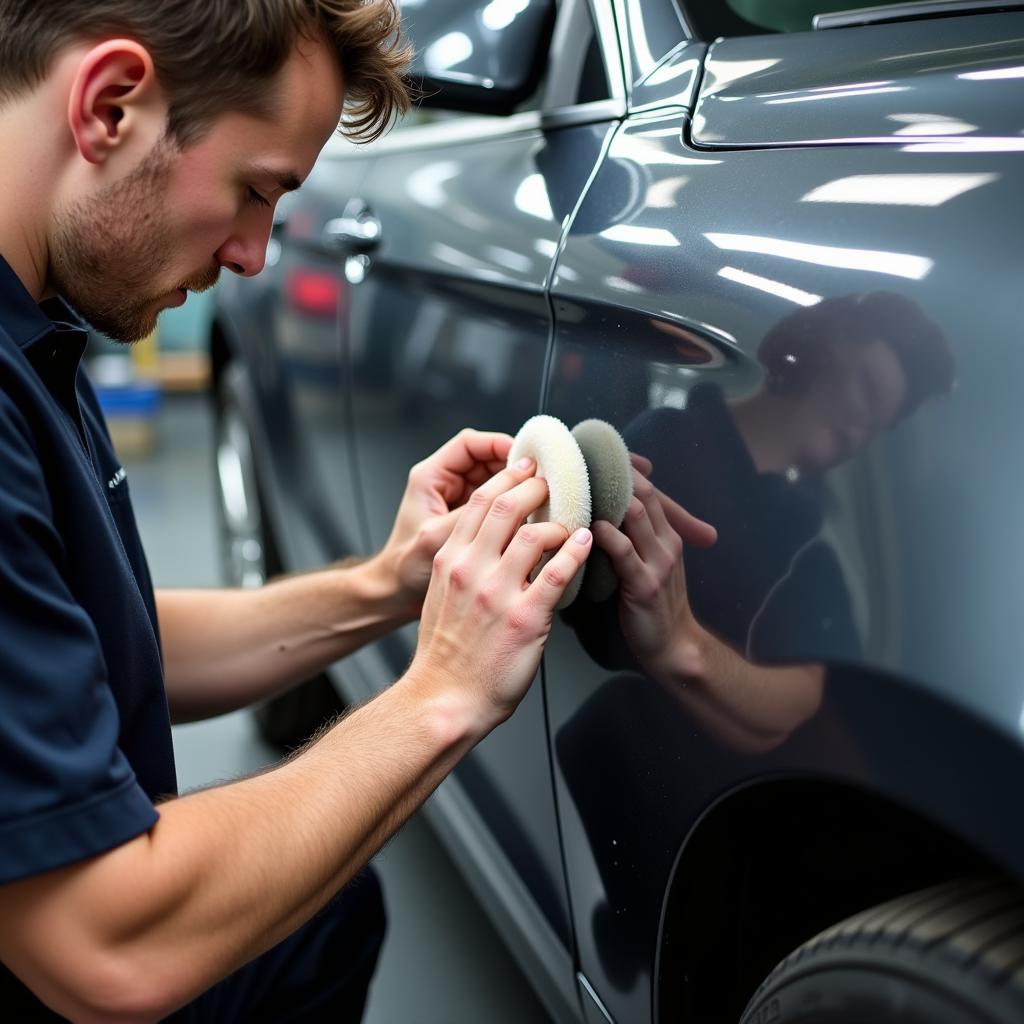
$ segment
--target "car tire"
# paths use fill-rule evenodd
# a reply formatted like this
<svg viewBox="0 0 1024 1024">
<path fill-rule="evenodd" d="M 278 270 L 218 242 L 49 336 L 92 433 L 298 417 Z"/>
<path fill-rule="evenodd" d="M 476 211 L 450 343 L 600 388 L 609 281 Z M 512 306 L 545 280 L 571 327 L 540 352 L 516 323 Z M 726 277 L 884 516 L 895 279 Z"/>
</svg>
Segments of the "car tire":
<svg viewBox="0 0 1024 1024">
<path fill-rule="evenodd" d="M 775 968 L 748 1003 L 740 1024 L 1014 1024 L 1024 1021 L 1024 891 L 1015 883 L 995 876 L 957 880 L 900 897 L 850 917 L 800 946 Z"/>
<path fill-rule="evenodd" d="M 265 505 L 257 471 L 252 441 L 236 391 L 237 384 L 229 365 L 214 393 L 215 428 L 214 475 L 224 577 L 229 585 L 243 587 L 259 586 L 284 570 L 264 511 Z M 285 693 L 255 706 L 254 715 L 261 738 L 280 750 L 288 751 L 301 745 L 326 722 L 344 710 L 345 705 L 327 675 L 320 674 Z"/>
</svg>

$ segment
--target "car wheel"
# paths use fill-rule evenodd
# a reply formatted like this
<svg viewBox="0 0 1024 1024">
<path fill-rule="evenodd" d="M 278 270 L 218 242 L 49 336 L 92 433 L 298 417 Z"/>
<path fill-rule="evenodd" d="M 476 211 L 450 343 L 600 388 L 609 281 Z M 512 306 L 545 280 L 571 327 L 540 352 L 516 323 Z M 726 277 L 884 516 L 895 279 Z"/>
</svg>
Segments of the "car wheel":
<svg viewBox="0 0 1024 1024">
<path fill-rule="evenodd" d="M 741 1024 L 969 1024 L 1016 1024 L 1024 1019 L 1024 893 L 1017 884 L 1003 879 L 986 877 L 958 880 L 907 895 L 854 915 L 803 944 L 778 965 L 755 994 L 742 1015 Z"/>
<path fill-rule="evenodd" d="M 234 389 L 231 371 L 223 375 L 215 396 L 215 429 L 214 472 L 224 577 L 229 585 L 244 587 L 260 586 L 283 569 L 274 540 L 265 515 L 250 434 Z M 260 736 L 280 750 L 289 750 L 301 745 L 326 721 L 341 712 L 346 707 L 329 679 L 321 674 L 278 697 L 262 702 L 253 709 Z"/>
</svg>

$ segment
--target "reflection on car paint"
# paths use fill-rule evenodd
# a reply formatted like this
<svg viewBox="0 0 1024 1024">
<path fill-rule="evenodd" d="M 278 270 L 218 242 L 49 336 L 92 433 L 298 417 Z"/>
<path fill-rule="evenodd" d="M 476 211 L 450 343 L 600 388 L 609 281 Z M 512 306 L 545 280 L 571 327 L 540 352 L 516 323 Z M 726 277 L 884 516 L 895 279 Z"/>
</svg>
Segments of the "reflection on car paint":
<svg viewBox="0 0 1024 1024">
<path fill-rule="evenodd" d="M 1019 532 L 1007 510 L 1024 500 L 1019 473 L 993 476 L 988 466 L 1011 466 L 1020 406 L 1012 397 L 1021 351 L 1002 343 L 1016 332 L 1002 281 L 1018 261 L 1007 233 L 983 229 L 1006 215 L 1018 219 L 1009 153 L 921 155 L 919 165 L 897 146 L 703 153 L 687 147 L 679 113 L 621 127 L 573 224 L 553 278 L 556 342 L 546 411 L 570 423 L 592 415 L 609 420 L 655 465 L 651 481 L 720 528 L 718 545 L 685 554 L 686 580 L 698 619 L 728 635 L 734 655 L 764 667 L 821 666 L 820 699 L 787 703 L 781 690 L 768 690 L 772 730 L 699 707 L 693 694 L 673 693 L 638 666 L 620 627 L 617 606 L 570 609 L 546 649 L 550 712 L 560 796 L 575 810 L 562 827 L 582 955 L 588 977 L 617 1019 L 646 1019 L 653 982 L 647 950 L 688 824 L 718 795 L 774 772 L 820 772 L 861 785 L 909 786 L 905 800 L 941 815 L 975 814 L 969 799 L 935 798 L 935 774 L 953 769 L 938 735 L 969 728 L 950 708 L 969 706 L 988 745 L 1019 716 L 1024 697 L 1011 668 L 1024 657 L 1018 633 L 994 627 L 1015 587 L 998 551 L 1020 553 Z M 892 354 L 868 341 L 852 346 L 841 360 L 863 350 L 861 394 L 811 389 L 795 434 L 804 454 L 763 474 L 751 468 L 765 444 L 778 451 L 785 433 L 761 419 L 762 439 L 745 427 L 751 400 L 771 387 L 761 347 L 767 336 L 862 301 L 873 292 L 880 301 L 915 308 L 945 341 L 931 349 L 944 386 L 912 413 L 892 420 L 863 413 L 891 393 Z M 885 762 L 877 731 L 900 735 L 901 756 L 920 758 L 933 779 L 916 786 Z M 929 679 L 927 724 L 904 713 L 904 693 Z M 685 168 L 676 206 L 650 207 L 645 198 Z M 978 814 L 971 834 L 1009 851 L 1017 841 Z M 971 771 L 970 743 L 961 737 L 956 771 Z M 666 323 L 701 342 L 697 348 L 674 344 Z M 986 529 L 965 531 L 962 524 L 983 509 Z M 863 178 L 877 185 L 878 202 L 834 202 L 869 198 Z M 1006 501 L 973 505 L 994 486 Z M 712 498 L 732 493 L 734 505 L 721 513 Z M 919 175 L 922 188 L 908 189 L 899 176 Z M 629 845 L 612 853 L 610 835 Z M 969 301 L 961 282 L 975 281 Z"/>
</svg>

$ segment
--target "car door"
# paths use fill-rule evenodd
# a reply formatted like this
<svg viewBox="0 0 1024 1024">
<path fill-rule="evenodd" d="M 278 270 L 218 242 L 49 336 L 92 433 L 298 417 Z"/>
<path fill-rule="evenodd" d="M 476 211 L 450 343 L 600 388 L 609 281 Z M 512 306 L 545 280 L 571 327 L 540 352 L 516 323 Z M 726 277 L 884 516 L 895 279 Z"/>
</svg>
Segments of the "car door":
<svg viewBox="0 0 1024 1024">
<path fill-rule="evenodd" d="M 373 223 L 374 244 L 347 258 L 351 297 L 346 319 L 359 486 L 365 509 L 371 550 L 385 543 L 411 467 L 467 426 L 513 433 L 539 409 L 550 340 L 550 308 L 546 290 L 561 234 L 605 143 L 614 114 L 621 111 L 617 51 L 609 73 L 586 3 L 569 3 L 561 9 L 551 45 L 550 72 L 531 98 L 509 117 L 418 113 L 374 148 L 373 169 L 353 203 L 363 223 Z M 490 909 L 499 911 L 522 957 L 534 963 L 533 978 L 547 974 L 557 979 L 542 995 L 554 1010 L 560 1004 L 578 1014 L 572 970 L 572 940 L 548 755 L 543 689 L 538 681 L 511 719 L 469 754 L 438 794 L 452 842 L 464 849 L 471 833 L 484 837 L 488 854 L 469 873 L 485 875 Z M 381 688 L 406 668 L 415 646 L 416 628 L 413 624 L 376 647 L 382 662 L 373 683 Z M 442 25 L 431 33 L 431 4 L 414 6 L 418 44 L 430 53 L 435 35 L 448 38 Z M 477 14 L 456 11 L 472 23 L 485 17 L 483 4 Z"/>
<path fill-rule="evenodd" d="M 368 161 L 353 159 L 353 146 L 337 137 L 329 142 L 300 191 L 284 196 L 278 205 L 262 274 L 248 279 L 225 274 L 219 284 L 221 329 L 230 332 L 232 345 L 242 356 L 259 414 L 251 417 L 250 429 L 259 429 L 259 454 L 271 462 L 262 471 L 260 483 L 273 516 L 273 537 L 281 545 L 284 564 L 291 570 L 311 568 L 363 551 L 366 543 L 359 504 L 352 493 L 346 379 L 343 362 L 347 354 L 339 336 L 350 288 L 335 253 L 324 245 L 324 228 L 340 206 L 357 191 L 370 167 Z"/>
<path fill-rule="evenodd" d="M 923 683 L 994 722 L 1011 720 L 1022 695 L 1005 670 L 1019 656 L 1017 636 L 993 639 L 1002 603 L 1020 601 L 999 553 L 1019 550 L 1008 509 L 1020 509 L 1019 474 L 1005 476 L 1021 426 L 1011 382 L 1020 378 L 1020 348 L 1005 349 L 1022 307 L 1010 276 L 1019 269 L 1019 116 L 1007 83 L 1020 69 L 1020 15 L 1007 14 L 734 39 L 652 52 L 651 19 L 670 4 L 627 5 L 635 60 L 630 109 L 571 224 L 551 283 L 556 333 L 544 410 L 571 425 L 592 416 L 608 419 L 653 466 L 653 482 L 720 528 L 716 549 L 685 552 L 686 583 L 694 613 L 736 658 L 752 666 L 823 666 L 826 675 L 820 702 L 785 721 L 784 694 L 765 691 L 784 724 L 755 738 L 725 704 L 702 705 L 706 695 L 657 683 L 640 667 L 619 623 L 617 598 L 598 605 L 581 600 L 557 620 L 545 659 L 552 755 L 581 973 L 613 1020 L 652 1020 L 663 986 L 695 985 L 702 956 L 663 930 L 670 882 L 688 834 L 717 799 L 760 778 L 810 772 L 876 786 L 887 772 L 873 731 L 890 713 L 908 751 L 926 748 L 924 731 L 895 707 L 900 685 L 872 686 L 881 675 Z M 927 337 L 897 370 L 857 367 L 867 378 L 822 398 L 815 413 L 747 421 L 752 397 L 776 389 L 778 410 L 818 371 L 827 338 L 852 328 L 870 305 Z M 862 416 L 895 371 L 922 402 L 881 424 Z M 746 998 L 740 983 L 716 988 L 692 1019 L 736 1020 Z M 927 803 L 938 819 L 951 813 L 952 797 L 904 774 L 894 784 L 907 802 Z M 770 847 L 773 837 L 737 834 L 734 843 Z M 964 615 L 989 643 L 965 644 Z M 998 496 L 981 519 L 976 501 L 982 493 Z M 697 944 L 727 941 L 709 925 Z M 839 353 L 869 350 L 870 333 Z M 963 767 L 979 753 L 957 752 Z"/>
</svg>

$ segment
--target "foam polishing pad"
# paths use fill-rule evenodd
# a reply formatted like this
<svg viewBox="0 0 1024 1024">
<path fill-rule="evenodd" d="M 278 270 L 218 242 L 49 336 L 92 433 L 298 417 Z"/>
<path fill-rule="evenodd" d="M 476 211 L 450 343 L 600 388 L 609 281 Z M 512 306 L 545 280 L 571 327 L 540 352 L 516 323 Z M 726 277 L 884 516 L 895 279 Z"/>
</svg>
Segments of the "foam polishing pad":
<svg viewBox="0 0 1024 1024">
<path fill-rule="evenodd" d="M 593 520 L 607 520 L 617 527 L 621 526 L 633 495 L 633 471 L 627 447 L 620 434 L 611 424 L 599 419 L 588 419 L 577 424 L 572 431 L 586 462 L 591 490 Z M 597 602 L 608 599 L 618 586 L 618 578 L 607 555 L 596 547 L 588 559 L 582 589 L 583 595 L 590 600 Z"/>
<path fill-rule="evenodd" d="M 509 466 L 524 457 L 530 457 L 537 463 L 536 475 L 546 480 L 549 492 L 548 501 L 529 517 L 530 522 L 553 521 L 564 527 L 571 534 L 581 527 L 589 527 L 592 521 L 590 487 L 586 462 L 576 440 L 564 423 L 552 416 L 539 415 L 527 420 L 516 436 L 509 455 Z M 571 604 L 579 591 L 583 576 L 582 568 L 570 583 L 557 607 L 561 609 Z"/>
</svg>

